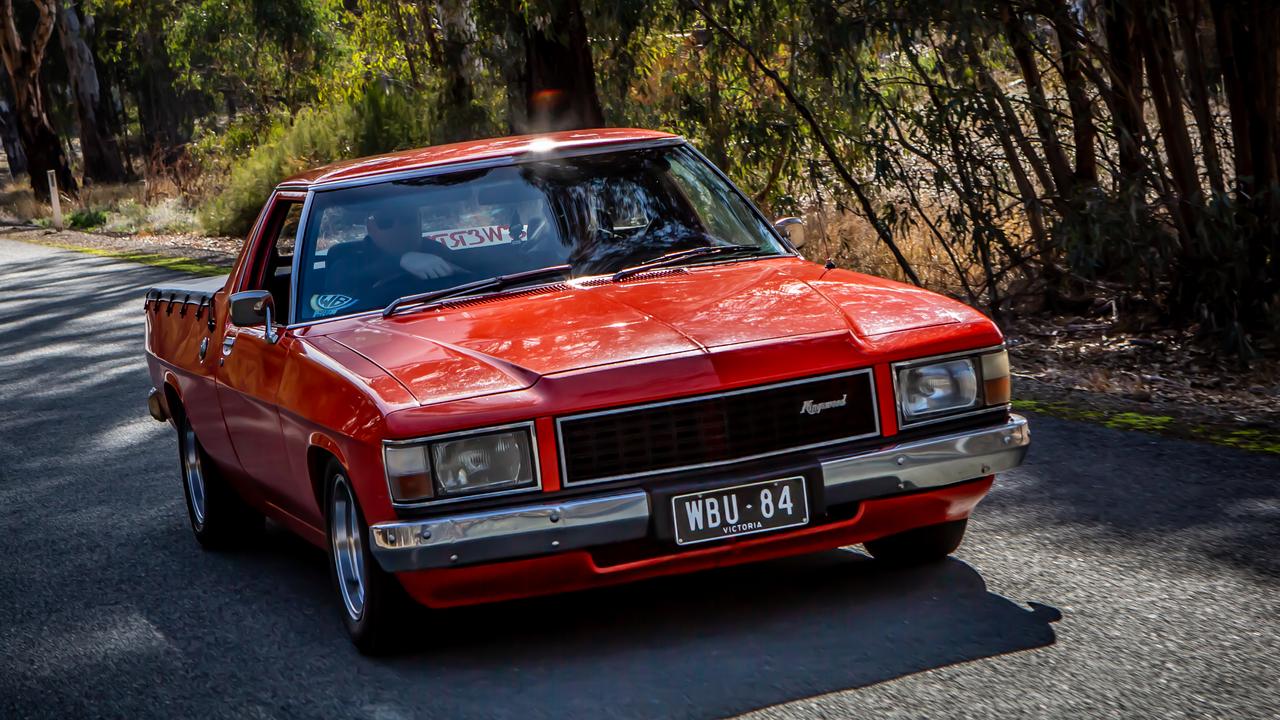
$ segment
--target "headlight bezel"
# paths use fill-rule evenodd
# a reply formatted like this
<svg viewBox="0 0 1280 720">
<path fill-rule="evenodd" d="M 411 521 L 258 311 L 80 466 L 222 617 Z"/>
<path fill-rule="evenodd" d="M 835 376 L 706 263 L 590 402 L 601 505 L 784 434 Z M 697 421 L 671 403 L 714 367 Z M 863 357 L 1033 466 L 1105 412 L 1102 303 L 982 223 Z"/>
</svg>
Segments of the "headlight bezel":
<svg viewBox="0 0 1280 720">
<path fill-rule="evenodd" d="M 989 390 L 994 387 L 991 383 L 1002 378 L 988 378 L 984 372 L 992 367 L 1003 367 L 1008 373 L 1007 350 L 1005 345 L 1001 345 L 918 358 L 897 362 L 889 365 L 894 394 L 894 408 L 899 429 L 911 429 L 936 423 L 950 421 L 989 412 L 1000 407 L 1010 408 L 1008 399 L 992 401 L 989 397 Z M 976 385 L 975 400 L 968 405 L 910 416 L 906 412 L 904 390 L 901 386 L 900 377 L 902 371 L 951 362 L 967 360 L 973 372 Z M 1007 373 L 1003 379 L 1006 397 L 1008 377 Z M 990 360 L 992 356 L 999 357 L 997 361 Z"/>
<path fill-rule="evenodd" d="M 441 505 L 519 494 L 541 492 L 543 488 L 538 438 L 535 421 L 526 421 L 471 429 L 401 440 L 383 440 L 383 473 L 387 486 L 388 496 L 394 508 L 416 508 Z M 475 436 L 500 434 L 505 432 L 524 432 L 527 436 L 528 459 L 532 474 L 532 483 L 495 490 L 479 490 L 450 494 L 444 494 L 438 477 L 432 449 L 437 443 L 455 441 Z M 415 449 L 422 452 L 426 461 L 426 472 L 433 495 L 414 499 L 398 499 L 388 465 L 387 450 L 392 449 Z"/>
</svg>

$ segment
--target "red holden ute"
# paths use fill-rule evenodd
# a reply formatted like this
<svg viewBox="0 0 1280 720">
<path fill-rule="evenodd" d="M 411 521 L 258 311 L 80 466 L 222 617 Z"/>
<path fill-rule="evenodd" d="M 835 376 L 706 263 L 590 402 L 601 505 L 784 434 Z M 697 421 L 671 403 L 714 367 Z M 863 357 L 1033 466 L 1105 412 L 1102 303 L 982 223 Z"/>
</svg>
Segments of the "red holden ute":
<svg viewBox="0 0 1280 720">
<path fill-rule="evenodd" d="M 784 233 L 793 218 L 771 223 L 727 178 L 681 138 L 660 132 L 608 129 L 460 143 L 344 162 L 297 175 L 273 190 L 227 279 L 148 290 L 146 351 L 151 378 L 150 413 L 175 427 L 191 530 L 206 549 L 242 545 L 271 519 L 327 551 L 346 626 L 360 651 L 379 652 L 403 629 L 409 601 L 440 608 L 569 591 L 860 544 L 876 559 L 903 564 L 942 558 L 957 548 L 972 510 L 990 489 L 994 473 L 1019 465 L 1030 441 L 1026 420 L 1010 413 L 1010 371 L 1001 333 L 991 321 L 967 306 L 915 287 L 805 261 Z"/>
</svg>

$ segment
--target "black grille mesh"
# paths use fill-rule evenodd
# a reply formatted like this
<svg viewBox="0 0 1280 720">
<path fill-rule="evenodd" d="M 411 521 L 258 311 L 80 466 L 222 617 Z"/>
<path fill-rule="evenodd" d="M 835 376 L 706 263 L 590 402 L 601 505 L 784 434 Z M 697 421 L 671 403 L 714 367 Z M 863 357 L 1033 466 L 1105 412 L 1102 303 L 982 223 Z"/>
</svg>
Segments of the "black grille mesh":
<svg viewBox="0 0 1280 720">
<path fill-rule="evenodd" d="M 870 372 L 859 372 L 729 394 L 695 398 L 683 401 L 564 420 L 560 424 L 565 477 L 567 484 L 730 460 L 871 434 L 877 429 Z"/>
</svg>

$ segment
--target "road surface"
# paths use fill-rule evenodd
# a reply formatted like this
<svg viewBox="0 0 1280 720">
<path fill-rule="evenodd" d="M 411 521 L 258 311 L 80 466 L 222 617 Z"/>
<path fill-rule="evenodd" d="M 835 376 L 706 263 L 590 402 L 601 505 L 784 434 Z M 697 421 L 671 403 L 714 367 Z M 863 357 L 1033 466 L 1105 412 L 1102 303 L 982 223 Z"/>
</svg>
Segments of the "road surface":
<svg viewBox="0 0 1280 720">
<path fill-rule="evenodd" d="M 457 718 L 710 718 L 752 713 L 755 717 L 1277 717 L 1280 703 L 1280 458 L 1034 416 L 1033 445 L 1026 466 L 1004 475 L 972 521 L 967 542 L 952 560 L 924 569 L 888 570 L 851 550 L 593 592 L 425 616 L 409 632 L 422 650 L 384 661 L 361 658 L 344 636 L 322 553 L 274 528 L 258 548 L 228 556 L 202 552 L 190 535 L 180 489 L 173 432 L 145 413 L 142 289 L 175 278 L 167 271 L 0 239 L 0 717 Z"/>
</svg>

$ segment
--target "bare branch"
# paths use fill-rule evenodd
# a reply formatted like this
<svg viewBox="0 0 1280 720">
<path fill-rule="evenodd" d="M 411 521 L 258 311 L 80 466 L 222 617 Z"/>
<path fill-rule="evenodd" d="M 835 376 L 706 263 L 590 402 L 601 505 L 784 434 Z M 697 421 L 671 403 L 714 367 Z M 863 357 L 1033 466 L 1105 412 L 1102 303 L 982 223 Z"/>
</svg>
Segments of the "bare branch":
<svg viewBox="0 0 1280 720">
<path fill-rule="evenodd" d="M 780 90 L 806 123 L 823 149 L 825 155 L 839 176 L 852 191 L 863 212 L 876 231 L 879 238 L 890 250 L 899 266 L 914 285 L 921 286 L 921 281 L 895 242 L 889 229 L 880 218 L 863 187 L 840 158 L 813 114 L 807 106 L 773 68 L 768 65 L 750 46 L 712 16 L 698 0 L 684 0 L 694 9 L 718 32 L 748 55 L 754 65 Z"/>
</svg>

